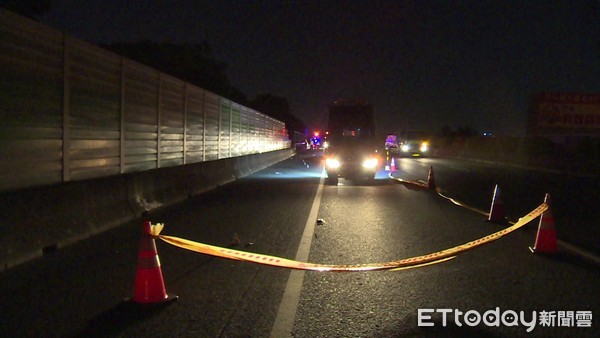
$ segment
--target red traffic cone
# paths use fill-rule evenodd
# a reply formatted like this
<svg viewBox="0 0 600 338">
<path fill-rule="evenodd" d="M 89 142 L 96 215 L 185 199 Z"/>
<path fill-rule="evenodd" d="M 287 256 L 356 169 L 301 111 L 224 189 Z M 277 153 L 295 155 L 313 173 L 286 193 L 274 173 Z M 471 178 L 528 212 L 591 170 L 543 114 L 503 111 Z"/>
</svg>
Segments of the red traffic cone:
<svg viewBox="0 0 600 338">
<path fill-rule="evenodd" d="M 397 171 L 396 170 L 395 159 L 393 156 L 391 159 L 390 171 L 393 172 Z"/>
<path fill-rule="evenodd" d="M 144 222 L 140 244 L 137 268 L 135 279 L 135 284 L 134 295 L 132 300 L 137 303 L 147 304 L 158 303 L 162 303 L 176 299 L 178 296 L 167 296 L 159 259 L 157 252 L 154 238 L 150 234 L 151 222 Z"/>
<path fill-rule="evenodd" d="M 533 248 L 530 247 L 530 250 L 535 253 L 555 253 L 558 251 L 557 246 L 557 240 L 553 214 L 551 210 L 550 196 L 547 192 L 544 202 L 548 205 L 548 209 L 540 216 L 540 220 L 537 234 L 535 244 Z"/>
<path fill-rule="evenodd" d="M 433 168 L 431 165 L 428 176 L 427 187 L 429 189 L 436 189 L 436 184 L 434 176 Z"/>
<path fill-rule="evenodd" d="M 486 220 L 489 222 L 498 223 L 503 224 L 501 223 L 506 223 L 505 212 L 501 196 L 500 190 L 497 184 L 496 185 L 494 191 L 492 202 L 488 219 Z"/>
</svg>

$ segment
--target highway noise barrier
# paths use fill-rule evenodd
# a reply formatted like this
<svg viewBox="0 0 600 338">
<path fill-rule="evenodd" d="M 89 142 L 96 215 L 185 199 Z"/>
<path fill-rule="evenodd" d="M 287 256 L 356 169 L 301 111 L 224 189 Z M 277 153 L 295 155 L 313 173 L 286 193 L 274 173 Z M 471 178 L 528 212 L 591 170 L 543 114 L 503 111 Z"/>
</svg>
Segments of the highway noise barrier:
<svg viewBox="0 0 600 338">
<path fill-rule="evenodd" d="M 530 247 L 530 250 L 535 253 L 549 254 L 558 252 L 557 245 L 557 239 L 553 213 L 550 207 L 551 203 L 550 193 L 549 195 L 548 192 L 545 196 L 544 204 L 548 205 L 548 209 L 542 214 L 540 219 L 537 233 L 535 243 L 533 248 Z"/>
<path fill-rule="evenodd" d="M 436 188 L 436 184 L 434 176 L 433 168 L 434 167 L 430 166 L 428 177 L 427 186 L 428 189 L 432 189 L 435 190 Z"/>
<path fill-rule="evenodd" d="M 302 262 L 279 257 L 215 246 L 197 242 L 177 237 L 160 234 L 164 227 L 163 223 L 150 226 L 151 235 L 177 247 L 196 252 L 223 258 L 285 268 L 326 272 L 332 271 L 349 272 L 388 270 L 399 270 L 420 267 L 445 262 L 460 254 L 496 240 L 522 227 L 541 215 L 548 207 L 547 203 L 543 203 L 522 218 L 513 225 L 492 234 L 470 242 L 440 251 L 424 255 L 387 262 L 347 265 L 337 265 Z M 164 288 L 159 298 L 165 297 Z"/>
<path fill-rule="evenodd" d="M 491 206 L 489 214 L 487 221 L 490 222 L 500 224 L 506 224 L 507 222 L 505 215 L 504 205 L 502 200 L 500 190 L 497 183 L 495 187 Z"/>
<path fill-rule="evenodd" d="M 148 304 L 163 303 L 177 299 L 177 296 L 171 295 L 167 295 L 155 242 L 154 237 L 151 236 L 152 228 L 151 222 L 146 221 L 143 225 L 140 243 L 137 268 L 135 279 L 135 284 L 134 295 L 132 300 L 137 303 Z"/>
</svg>

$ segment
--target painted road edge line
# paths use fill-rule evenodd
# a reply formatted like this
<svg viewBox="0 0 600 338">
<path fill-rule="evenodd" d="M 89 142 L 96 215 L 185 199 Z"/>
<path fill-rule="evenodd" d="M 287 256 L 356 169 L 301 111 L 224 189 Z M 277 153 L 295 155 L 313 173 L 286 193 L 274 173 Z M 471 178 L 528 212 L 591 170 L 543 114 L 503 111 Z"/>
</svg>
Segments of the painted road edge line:
<svg viewBox="0 0 600 338">
<path fill-rule="evenodd" d="M 303 270 L 291 270 L 284 294 L 282 298 L 270 336 L 274 338 L 291 337 L 291 336 L 302 289 L 305 271 Z M 325 172 L 323 169 L 319 184 L 304 230 L 296 255 L 295 260 L 300 261 L 307 262 L 308 260 L 316 223 L 321 202 L 321 198 L 324 184 Z"/>
</svg>

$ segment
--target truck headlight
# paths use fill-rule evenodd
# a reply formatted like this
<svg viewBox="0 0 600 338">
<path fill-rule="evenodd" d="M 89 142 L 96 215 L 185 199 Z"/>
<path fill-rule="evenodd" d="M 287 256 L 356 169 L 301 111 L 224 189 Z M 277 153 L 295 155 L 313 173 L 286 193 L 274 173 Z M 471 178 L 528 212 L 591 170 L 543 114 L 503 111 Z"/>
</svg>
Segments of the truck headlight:
<svg viewBox="0 0 600 338">
<path fill-rule="evenodd" d="M 371 169 L 376 168 L 378 164 L 378 160 L 375 158 L 370 158 L 366 160 L 365 160 L 362 165 L 364 168 Z"/>
<path fill-rule="evenodd" d="M 410 150 L 410 146 L 407 144 L 405 144 L 401 146 L 402 153 L 403 152 L 408 152 Z"/>
<path fill-rule="evenodd" d="M 327 158 L 326 161 L 326 166 L 332 169 L 336 169 L 340 167 L 341 165 L 341 164 L 338 159 L 332 158 Z"/>
</svg>

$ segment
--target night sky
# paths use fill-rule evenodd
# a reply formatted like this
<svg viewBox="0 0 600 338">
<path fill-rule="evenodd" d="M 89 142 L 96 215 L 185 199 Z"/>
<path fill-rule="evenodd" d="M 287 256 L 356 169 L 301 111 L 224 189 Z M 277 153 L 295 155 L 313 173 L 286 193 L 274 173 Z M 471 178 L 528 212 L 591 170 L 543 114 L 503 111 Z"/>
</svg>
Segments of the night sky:
<svg viewBox="0 0 600 338">
<path fill-rule="evenodd" d="M 240 1 L 158 0 L 138 1 L 104 0 L 53 0 L 53 10 L 40 19 L 46 24 L 93 43 L 132 42 L 148 40 L 195 44 L 207 40 L 218 59 L 227 63 L 230 83 L 252 98 L 261 93 L 270 93 L 288 98 L 293 113 L 312 128 L 325 127 L 328 105 L 338 99 L 364 99 L 373 104 L 378 132 L 384 133 L 405 128 L 417 128 L 437 132 L 445 125 L 453 128 L 469 126 L 479 131 L 491 131 L 497 134 L 521 135 L 525 132 L 526 113 L 530 94 L 541 91 L 580 92 L 600 93 L 600 1 L 448 1 Z"/>
</svg>

